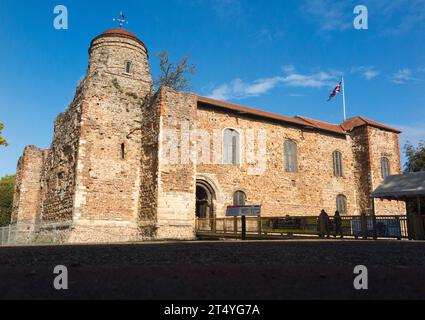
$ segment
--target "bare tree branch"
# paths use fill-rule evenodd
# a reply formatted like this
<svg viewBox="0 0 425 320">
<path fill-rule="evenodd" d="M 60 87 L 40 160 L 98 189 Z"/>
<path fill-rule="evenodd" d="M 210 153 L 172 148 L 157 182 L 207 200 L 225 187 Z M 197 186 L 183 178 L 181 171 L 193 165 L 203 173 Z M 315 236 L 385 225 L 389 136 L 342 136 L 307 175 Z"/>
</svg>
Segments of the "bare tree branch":
<svg viewBox="0 0 425 320">
<path fill-rule="evenodd" d="M 160 68 L 162 73 L 160 77 L 154 82 L 157 87 L 165 86 L 177 90 L 187 91 L 192 89 L 192 86 L 190 84 L 190 79 L 186 76 L 195 74 L 196 67 L 194 64 L 190 64 L 190 58 L 186 56 L 180 61 L 176 63 L 169 62 L 169 55 L 167 51 L 163 51 L 156 55 L 160 62 Z"/>
</svg>

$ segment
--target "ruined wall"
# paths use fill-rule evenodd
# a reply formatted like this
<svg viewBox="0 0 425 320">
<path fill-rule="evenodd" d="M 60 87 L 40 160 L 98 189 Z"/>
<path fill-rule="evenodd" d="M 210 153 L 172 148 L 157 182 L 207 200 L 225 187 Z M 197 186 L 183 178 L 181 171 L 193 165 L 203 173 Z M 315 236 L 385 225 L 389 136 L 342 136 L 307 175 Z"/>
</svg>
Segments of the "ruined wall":
<svg viewBox="0 0 425 320">
<path fill-rule="evenodd" d="M 14 194 L 13 207 L 11 219 L 11 223 L 30 223 L 35 221 L 39 217 L 40 211 L 40 204 L 41 186 L 40 182 L 41 178 L 43 165 L 46 155 L 46 151 L 33 146 L 29 146 L 24 149 L 23 154 L 18 161 Z"/>
<path fill-rule="evenodd" d="M 195 164 L 189 160 L 190 153 L 194 146 L 194 140 L 190 141 L 189 137 L 185 134 L 196 127 L 196 122 L 195 120 L 196 114 L 197 101 L 194 95 L 175 91 L 167 88 L 162 88 L 160 92 L 160 107 L 161 113 L 159 158 L 158 179 L 157 237 L 164 238 L 194 238 L 196 171 Z M 178 158 L 176 163 L 170 159 L 170 149 Z M 178 135 L 182 138 L 180 143 L 174 139 Z"/>
<path fill-rule="evenodd" d="M 86 82 L 85 78 L 77 88 L 74 98 L 72 102 L 65 112 L 59 114 L 55 120 L 53 141 L 47 154 L 46 160 L 43 167 L 41 183 L 42 194 L 41 213 L 41 219 L 44 221 L 68 221 L 72 220 L 73 212 L 73 206 L 76 178 L 76 164 L 78 152 L 82 106 Z"/>
<path fill-rule="evenodd" d="M 325 132 L 309 131 L 287 125 L 274 123 L 266 120 L 259 120 L 207 108 L 198 107 L 197 126 L 208 131 L 212 138 L 214 134 L 213 130 L 217 128 L 220 136 L 216 140 L 219 145 L 218 149 L 222 151 L 222 133 L 225 128 L 233 128 L 239 131 L 242 138 L 241 165 L 197 164 L 197 174 L 210 178 L 217 186 L 218 197 L 217 201 L 216 216 L 224 216 L 226 207 L 233 204 L 233 195 L 235 191 L 240 190 L 244 191 L 247 197 L 247 204 L 262 204 L 262 216 L 303 215 L 319 215 L 321 208 L 332 214 L 336 211 L 336 196 L 343 193 L 347 198 L 348 214 L 358 214 L 355 189 L 354 174 L 354 161 L 351 136 L 329 134 Z M 248 174 L 248 169 L 259 165 L 254 162 L 246 163 L 247 144 L 243 143 L 248 129 L 254 129 L 255 141 L 255 151 L 258 152 L 258 129 L 265 129 L 267 133 L 267 140 L 266 169 L 263 174 L 252 175 Z M 284 166 L 283 143 L 288 139 L 293 141 L 297 144 L 298 154 L 298 172 L 286 172 Z M 335 177 L 333 173 L 333 162 L 332 153 L 337 150 L 343 154 L 343 177 Z"/>
</svg>

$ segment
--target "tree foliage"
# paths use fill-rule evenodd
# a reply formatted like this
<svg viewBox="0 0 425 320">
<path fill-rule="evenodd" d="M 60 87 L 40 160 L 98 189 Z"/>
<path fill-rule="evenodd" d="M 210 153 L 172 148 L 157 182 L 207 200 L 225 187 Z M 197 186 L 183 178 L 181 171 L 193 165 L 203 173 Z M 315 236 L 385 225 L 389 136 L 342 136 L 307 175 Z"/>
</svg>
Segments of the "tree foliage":
<svg viewBox="0 0 425 320">
<path fill-rule="evenodd" d="M 15 175 L 6 175 L 0 179 L 0 226 L 4 225 L 8 225 L 10 222 L 11 214 L 12 212 L 13 196 L 15 181 Z"/>
<path fill-rule="evenodd" d="M 169 61 L 169 54 L 166 50 L 157 54 L 157 58 L 160 60 L 160 64 L 161 74 L 155 82 L 157 88 L 164 86 L 172 88 L 172 89 L 186 91 L 192 89 L 188 75 L 193 75 L 197 67 L 189 62 L 190 58 L 186 56 L 180 62 L 174 63 Z"/>
<path fill-rule="evenodd" d="M 404 148 L 405 152 L 405 155 L 407 159 L 405 166 L 405 172 L 412 172 L 425 171 L 425 141 L 420 141 L 416 147 L 411 144 L 412 143 L 407 142 Z"/>
<path fill-rule="evenodd" d="M 2 131 L 4 128 L 4 124 L 0 122 L 0 146 L 3 145 L 3 146 L 7 146 L 8 144 L 5 138 L 2 137 Z"/>
</svg>

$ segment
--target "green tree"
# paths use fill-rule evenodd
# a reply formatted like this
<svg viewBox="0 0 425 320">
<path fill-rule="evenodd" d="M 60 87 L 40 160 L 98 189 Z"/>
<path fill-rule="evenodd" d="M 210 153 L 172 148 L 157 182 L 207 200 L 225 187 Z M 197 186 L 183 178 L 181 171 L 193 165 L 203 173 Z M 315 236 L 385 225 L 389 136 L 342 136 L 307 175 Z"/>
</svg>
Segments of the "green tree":
<svg viewBox="0 0 425 320">
<path fill-rule="evenodd" d="M 12 211 L 13 197 L 15 181 L 15 175 L 6 175 L 0 179 L 0 226 L 7 225 L 10 223 L 11 215 Z"/>
<path fill-rule="evenodd" d="M 405 166 L 405 172 L 412 172 L 425 171 L 425 141 L 420 141 L 416 147 L 411 144 L 412 143 L 407 142 L 404 148 L 405 152 L 405 155 L 407 159 Z"/>
<path fill-rule="evenodd" d="M 7 146 L 8 144 L 6 140 L 4 140 L 6 139 L 2 137 L 2 131 L 4 128 L 4 124 L 0 122 L 0 146 L 3 145 L 3 146 Z"/>
<path fill-rule="evenodd" d="M 180 62 L 174 63 L 169 61 L 169 54 L 166 50 L 156 55 L 160 62 L 161 75 L 159 77 L 155 82 L 157 88 L 164 86 L 177 90 L 187 91 L 192 89 L 188 75 L 193 75 L 196 69 L 195 65 L 189 63 L 190 58 L 186 56 Z"/>
</svg>

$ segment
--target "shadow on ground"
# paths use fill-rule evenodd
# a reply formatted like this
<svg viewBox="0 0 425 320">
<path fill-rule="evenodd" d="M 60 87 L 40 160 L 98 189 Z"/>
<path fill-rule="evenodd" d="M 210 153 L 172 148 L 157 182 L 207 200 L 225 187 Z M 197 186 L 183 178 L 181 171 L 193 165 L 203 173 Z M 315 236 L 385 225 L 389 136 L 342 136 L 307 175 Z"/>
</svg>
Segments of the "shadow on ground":
<svg viewBox="0 0 425 320">
<path fill-rule="evenodd" d="M 425 243 L 402 241 L 272 241 L 256 242 L 226 241 L 153 243 L 114 245 L 106 245 L 19 247 L 0 248 L 0 299 L 243 299 L 425 299 Z M 68 267 L 69 290 L 56 291 L 53 286 L 53 270 L 56 265 L 64 265 Z M 353 288 L 354 270 L 355 265 L 366 265 L 369 273 L 369 289 L 360 291 Z"/>
</svg>

